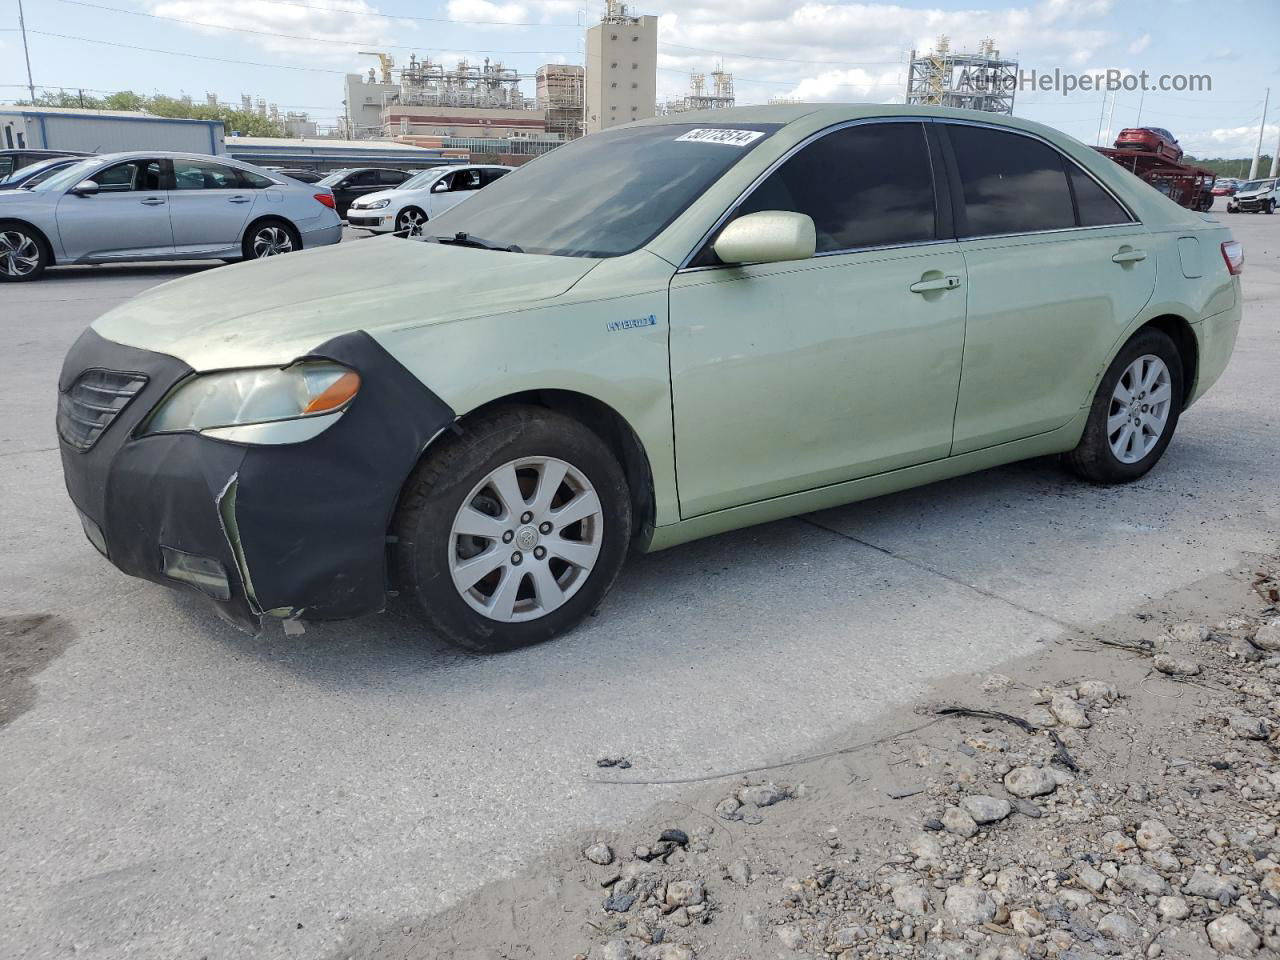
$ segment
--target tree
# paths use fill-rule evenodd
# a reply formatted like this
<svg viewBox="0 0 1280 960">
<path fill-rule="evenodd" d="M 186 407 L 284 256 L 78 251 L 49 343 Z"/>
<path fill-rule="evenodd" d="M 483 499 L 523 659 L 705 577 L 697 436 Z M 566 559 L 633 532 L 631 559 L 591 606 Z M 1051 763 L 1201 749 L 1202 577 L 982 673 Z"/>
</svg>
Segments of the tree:
<svg viewBox="0 0 1280 960">
<path fill-rule="evenodd" d="M 228 134 L 237 133 L 248 136 L 289 137 L 290 133 L 283 125 L 254 112 L 241 110 L 224 105 L 196 104 L 185 100 L 158 94 L 149 96 L 126 90 L 100 97 L 61 89 L 56 91 L 45 90 L 34 101 L 17 101 L 20 106 L 44 106 L 142 112 L 160 117 L 222 121 Z"/>
</svg>

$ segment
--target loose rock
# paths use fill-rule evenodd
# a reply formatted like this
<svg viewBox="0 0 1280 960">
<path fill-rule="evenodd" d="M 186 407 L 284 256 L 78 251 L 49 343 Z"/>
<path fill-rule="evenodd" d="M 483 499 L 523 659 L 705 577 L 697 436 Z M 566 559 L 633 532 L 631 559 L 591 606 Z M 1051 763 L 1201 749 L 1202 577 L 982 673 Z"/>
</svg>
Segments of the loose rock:
<svg viewBox="0 0 1280 960">
<path fill-rule="evenodd" d="M 1164 674 L 1172 676 L 1195 676 L 1201 672 L 1201 666 L 1195 661 L 1186 657 L 1181 657 L 1171 654 L 1164 653 L 1154 656 L 1153 661 L 1154 668 Z"/>
<path fill-rule="evenodd" d="M 1068 727 L 1080 729 L 1091 727 L 1091 723 L 1083 707 L 1076 701 L 1063 693 L 1053 694 L 1050 704 L 1050 710 L 1059 723 Z"/>
<path fill-rule="evenodd" d="M 608 844 L 602 842 L 598 842 L 587 847 L 584 852 L 584 857 L 593 863 L 604 866 L 612 863 L 614 858 L 614 854 L 611 848 Z"/>
<path fill-rule="evenodd" d="M 1261 944 L 1260 938 L 1245 921 L 1235 914 L 1227 914 L 1210 922 L 1207 926 L 1207 931 L 1210 941 L 1214 948 L 1220 952 L 1239 956 L 1253 954 Z"/>
<path fill-rule="evenodd" d="M 1009 816 L 1012 811 L 1011 805 L 1008 800 L 984 795 L 972 795 L 964 798 L 961 802 L 962 809 L 978 824 L 987 824 L 997 822 Z"/>
<path fill-rule="evenodd" d="M 786 790 L 771 782 L 753 786 L 745 787 L 738 791 L 738 798 L 743 805 L 748 804 L 758 808 L 768 807 L 787 798 L 789 794 Z"/>
<path fill-rule="evenodd" d="M 1239 737 L 1252 740 L 1265 740 L 1268 735 L 1268 728 L 1266 722 L 1261 718 L 1241 714 L 1232 716 L 1229 720 L 1230 729 Z"/>
<path fill-rule="evenodd" d="M 958 885 L 954 885 L 947 888 L 944 903 L 944 909 L 955 922 L 965 925 L 976 926 L 993 920 L 997 910 L 995 902 L 985 890 L 977 887 Z"/>
<path fill-rule="evenodd" d="M 942 821 L 947 831 L 966 838 L 974 836 L 978 831 L 977 823 L 968 813 L 957 807 L 946 807 L 942 817 Z"/>
<path fill-rule="evenodd" d="M 1046 795 L 1053 792 L 1057 786 L 1057 780 L 1050 771 L 1044 768 L 1028 767 L 1019 767 L 1009 772 L 1004 779 L 1005 789 L 1015 797 L 1024 798 Z"/>
</svg>

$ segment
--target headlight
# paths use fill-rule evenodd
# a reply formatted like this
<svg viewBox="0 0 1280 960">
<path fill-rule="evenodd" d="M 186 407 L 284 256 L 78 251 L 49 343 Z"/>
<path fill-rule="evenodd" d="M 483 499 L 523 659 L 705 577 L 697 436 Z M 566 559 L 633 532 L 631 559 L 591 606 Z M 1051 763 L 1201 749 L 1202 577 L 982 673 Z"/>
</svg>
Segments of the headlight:
<svg viewBox="0 0 1280 960">
<path fill-rule="evenodd" d="M 197 376 L 185 382 L 159 405 L 144 428 L 146 434 L 209 430 L 214 428 L 266 423 L 335 413 L 346 408 L 361 387 L 359 375 L 345 366 L 327 361 L 309 361 L 295 364 L 285 369 L 267 368 L 228 371 Z"/>
<path fill-rule="evenodd" d="M 379 209 L 387 207 L 391 203 L 389 199 L 385 198 L 370 202 L 366 204 L 362 205 L 362 209 Z"/>
</svg>

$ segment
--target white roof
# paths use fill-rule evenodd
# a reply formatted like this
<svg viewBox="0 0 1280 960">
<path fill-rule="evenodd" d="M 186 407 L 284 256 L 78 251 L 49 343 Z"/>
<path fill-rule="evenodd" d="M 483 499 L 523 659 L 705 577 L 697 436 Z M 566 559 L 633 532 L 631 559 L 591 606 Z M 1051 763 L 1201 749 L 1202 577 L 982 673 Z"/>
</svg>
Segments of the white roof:
<svg viewBox="0 0 1280 960">
<path fill-rule="evenodd" d="M 141 111 L 127 111 L 99 110 L 75 107 L 31 106 L 20 106 L 0 105 L 0 113 L 45 114 L 58 114 L 70 116 L 87 116 L 106 117 L 141 120 L 186 120 L 197 123 L 221 123 L 221 120 L 205 120 L 189 118 L 175 118 L 161 117 Z"/>
<path fill-rule="evenodd" d="M 238 144 L 250 146 L 334 149 L 346 149 L 376 151 L 381 150 L 435 150 L 438 148 L 424 148 L 414 145 L 385 140 L 348 140 L 324 138 L 283 138 L 240 136 L 227 136 L 227 144 L 229 149 Z"/>
</svg>

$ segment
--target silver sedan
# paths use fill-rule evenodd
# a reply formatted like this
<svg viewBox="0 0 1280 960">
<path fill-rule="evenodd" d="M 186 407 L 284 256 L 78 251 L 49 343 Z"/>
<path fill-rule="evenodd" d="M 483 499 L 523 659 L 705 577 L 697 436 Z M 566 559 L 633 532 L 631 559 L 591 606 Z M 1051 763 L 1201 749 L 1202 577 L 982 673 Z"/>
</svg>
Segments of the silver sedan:
<svg viewBox="0 0 1280 960">
<path fill-rule="evenodd" d="M 50 265 L 152 260 L 255 259 L 340 242 L 342 229 L 331 191 L 223 157 L 151 152 L 107 154 L 87 159 L 53 175 L 29 189 L 0 192 L 0 281 L 34 280 Z"/>
</svg>

